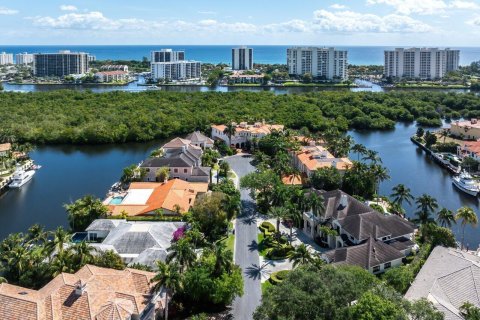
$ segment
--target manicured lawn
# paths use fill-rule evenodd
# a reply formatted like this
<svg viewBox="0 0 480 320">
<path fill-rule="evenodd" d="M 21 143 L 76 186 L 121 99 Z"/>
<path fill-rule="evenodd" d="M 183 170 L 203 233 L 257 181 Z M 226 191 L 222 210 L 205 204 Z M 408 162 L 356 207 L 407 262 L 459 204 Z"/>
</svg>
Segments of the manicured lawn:
<svg viewBox="0 0 480 320">
<path fill-rule="evenodd" d="M 235 235 L 231 234 L 224 240 L 224 242 L 226 245 L 227 249 L 231 250 L 232 252 L 233 253 L 234 253 L 234 249 Z"/>
<path fill-rule="evenodd" d="M 261 284 L 262 294 L 262 296 L 266 294 L 265 293 L 273 287 L 273 286 L 270 282 L 270 280 L 269 282 L 268 280 Z"/>
<path fill-rule="evenodd" d="M 263 257 L 267 256 L 266 255 L 267 248 L 264 244 L 263 242 L 264 238 L 264 234 L 263 233 L 259 233 L 258 236 L 258 247 L 259 255 Z"/>
</svg>

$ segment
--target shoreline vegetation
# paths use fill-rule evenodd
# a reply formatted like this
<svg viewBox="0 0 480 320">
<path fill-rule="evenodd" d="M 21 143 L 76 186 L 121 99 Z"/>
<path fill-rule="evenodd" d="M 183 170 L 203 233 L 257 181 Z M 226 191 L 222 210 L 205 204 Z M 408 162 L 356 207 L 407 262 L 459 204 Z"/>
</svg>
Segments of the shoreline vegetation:
<svg viewBox="0 0 480 320">
<path fill-rule="evenodd" d="M 286 128 L 299 129 L 306 128 L 313 132 L 334 128 L 344 132 L 349 129 L 368 130 L 384 130 L 393 129 L 396 122 L 416 122 L 421 126 L 441 127 L 442 119 L 480 118 L 480 97 L 474 94 L 433 92 L 390 92 L 384 93 L 336 91 L 315 92 L 287 95 L 276 95 L 270 92 L 231 92 L 227 93 L 213 92 L 184 93 L 159 91 L 148 91 L 137 93 L 119 91 L 95 94 L 90 91 L 58 90 L 60 91 L 26 93 L 4 92 L 0 94 L 0 118 L 2 122 L 0 137 L 15 137 L 20 143 L 27 142 L 39 144 L 100 144 L 134 142 L 142 142 L 183 135 L 196 130 L 209 132 L 211 123 L 224 123 L 230 121 L 265 121 L 285 124 Z"/>
</svg>

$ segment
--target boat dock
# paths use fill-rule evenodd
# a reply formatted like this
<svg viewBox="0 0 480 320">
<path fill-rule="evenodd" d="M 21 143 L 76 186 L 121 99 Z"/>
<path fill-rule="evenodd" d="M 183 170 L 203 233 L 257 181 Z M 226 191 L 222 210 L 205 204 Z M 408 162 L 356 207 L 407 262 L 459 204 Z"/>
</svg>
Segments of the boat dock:
<svg viewBox="0 0 480 320">
<path fill-rule="evenodd" d="M 8 186 L 12 179 L 14 172 L 11 172 L 10 174 L 2 178 L 2 179 L 0 182 L 0 192 L 4 190 Z M 27 161 L 19 167 L 23 170 L 27 170 L 33 167 L 33 160 L 27 160 Z"/>
<path fill-rule="evenodd" d="M 428 156 L 435 162 L 453 174 L 459 174 L 462 168 L 454 166 L 449 159 L 445 159 L 445 155 L 441 153 L 436 153 L 431 150 L 424 145 L 417 141 L 412 137 L 411 136 L 410 140 L 419 147 L 426 152 L 427 157 Z"/>
</svg>

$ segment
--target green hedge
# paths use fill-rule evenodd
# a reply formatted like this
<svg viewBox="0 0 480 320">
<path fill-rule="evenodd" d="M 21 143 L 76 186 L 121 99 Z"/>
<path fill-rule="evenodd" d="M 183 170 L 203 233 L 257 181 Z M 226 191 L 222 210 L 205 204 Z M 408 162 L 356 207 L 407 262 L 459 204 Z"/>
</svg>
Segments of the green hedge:
<svg viewBox="0 0 480 320">
<path fill-rule="evenodd" d="M 275 233 L 276 229 L 274 225 L 267 221 L 263 221 L 259 228 L 265 235 L 266 236 L 268 236 L 274 233 Z"/>
<path fill-rule="evenodd" d="M 269 279 L 270 283 L 271 283 L 274 285 L 276 285 L 282 282 L 287 277 L 290 272 L 290 270 L 283 270 L 279 271 L 272 273 Z"/>
<path fill-rule="evenodd" d="M 282 260 L 287 258 L 289 254 L 293 249 L 294 248 L 290 245 L 285 245 L 281 247 L 283 248 L 269 250 L 266 255 L 266 258 L 270 260 Z"/>
</svg>

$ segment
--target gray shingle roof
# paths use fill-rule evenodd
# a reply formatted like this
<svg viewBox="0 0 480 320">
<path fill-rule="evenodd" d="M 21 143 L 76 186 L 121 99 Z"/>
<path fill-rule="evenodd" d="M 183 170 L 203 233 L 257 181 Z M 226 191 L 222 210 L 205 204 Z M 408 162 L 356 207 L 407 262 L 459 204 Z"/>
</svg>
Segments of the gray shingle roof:
<svg viewBox="0 0 480 320">
<path fill-rule="evenodd" d="M 192 176 L 205 176 L 209 177 L 210 175 L 211 168 L 209 167 L 194 167 L 192 171 Z"/>
<path fill-rule="evenodd" d="M 195 131 L 187 136 L 186 139 L 191 141 L 193 143 L 205 143 L 213 144 L 214 141 L 210 138 L 204 135 L 200 132 L 199 131 Z"/>
<path fill-rule="evenodd" d="M 184 150 L 180 148 L 172 150 L 166 153 L 164 157 L 155 157 L 146 159 L 141 165 L 141 167 L 191 167 L 196 165 L 196 163 L 200 163 L 201 158 L 202 154 L 202 150 L 198 149 L 191 149 L 191 148 Z"/>
<path fill-rule="evenodd" d="M 368 269 L 384 263 L 403 258 L 403 254 L 394 248 L 386 244 L 381 241 L 371 238 L 364 243 L 359 245 L 348 247 L 344 247 L 329 251 L 325 254 L 330 262 L 334 264 L 341 264 L 356 265 Z"/>
<path fill-rule="evenodd" d="M 121 223 L 127 221 L 125 220 L 104 219 L 95 219 L 86 229 L 86 231 L 109 231 L 115 228 Z"/>
<path fill-rule="evenodd" d="M 409 300 L 417 300 L 424 297 L 434 302 L 435 307 L 444 313 L 446 319 L 464 319 L 460 316 L 459 309 L 464 302 L 469 302 L 480 308 L 480 257 L 452 248 L 436 247 L 432 252 L 404 297 Z"/>
<path fill-rule="evenodd" d="M 340 190 L 328 191 L 329 192 L 315 190 L 319 194 L 323 196 L 325 208 L 324 219 L 332 219 L 337 220 L 343 229 L 360 241 L 364 241 L 371 236 L 375 238 L 380 238 L 388 236 L 394 238 L 413 233 L 415 229 L 414 225 L 406 220 L 395 215 L 384 215 L 374 210 L 369 206 Z M 347 206 L 342 206 L 341 202 L 342 196 L 346 199 Z"/>
</svg>

